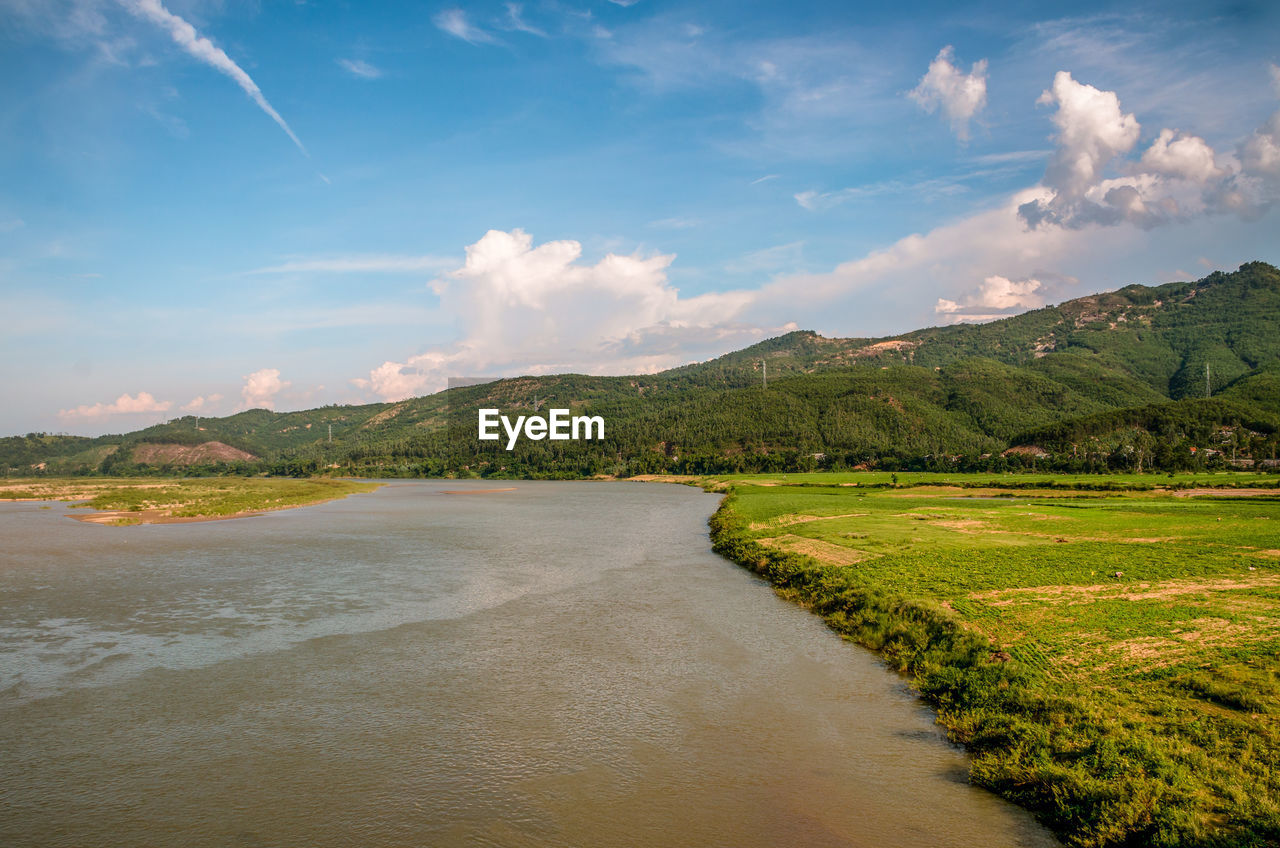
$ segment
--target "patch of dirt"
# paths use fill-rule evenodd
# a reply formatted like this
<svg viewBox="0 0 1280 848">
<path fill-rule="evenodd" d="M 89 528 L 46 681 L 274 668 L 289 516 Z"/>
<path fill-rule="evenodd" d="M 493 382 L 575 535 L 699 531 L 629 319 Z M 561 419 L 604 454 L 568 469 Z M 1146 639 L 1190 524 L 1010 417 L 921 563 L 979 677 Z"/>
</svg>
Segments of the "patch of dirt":
<svg viewBox="0 0 1280 848">
<path fill-rule="evenodd" d="M 157 465 L 191 465 L 221 462 L 253 461 L 259 458 L 252 454 L 217 441 L 211 441 L 196 445 L 162 444 L 139 444 L 132 451 L 133 462 Z"/>
<path fill-rule="evenodd" d="M 995 590 L 970 594 L 968 598 L 984 601 L 993 605 L 1005 606 L 1020 602 L 1040 602 L 1070 604 L 1117 599 L 1136 601 L 1146 601 L 1195 594 L 1199 595 L 1214 592 L 1280 587 L 1280 575 L 1260 575 L 1262 576 L 1220 578 L 1208 580 L 1194 579 L 1168 580 L 1157 583 L 1143 582 L 1129 585 L 1113 583 L 1082 586 L 1060 585 Z"/>
<path fill-rule="evenodd" d="M 798 536 L 791 534 L 785 534 L 781 536 L 757 539 L 759 543 L 784 551 L 809 555 L 826 564 L 842 566 L 853 565 L 870 557 L 863 552 L 832 543 Z"/>
<path fill-rule="evenodd" d="M 1001 454 L 1004 456 L 1019 455 L 1039 458 L 1048 457 L 1049 453 L 1039 446 L 1033 445 L 1019 445 L 1007 449 Z"/>
<path fill-rule="evenodd" d="M 1186 497 L 1210 495 L 1225 497 L 1240 497 L 1271 496 L 1280 495 L 1280 489 L 1275 488 L 1267 489 L 1230 489 L 1208 488 L 1192 488 L 1173 492 L 1176 497 Z"/>
<path fill-rule="evenodd" d="M 1232 648 L 1274 640 L 1276 631 L 1274 620 L 1264 620 L 1260 627 L 1234 623 L 1221 618 L 1205 617 L 1187 622 L 1188 628 L 1172 630 L 1168 636 L 1147 636 L 1096 644 L 1084 650 L 1082 654 L 1109 655 L 1123 665 L 1138 664 L 1144 669 L 1168 667 L 1183 662 L 1203 648 Z M 1103 664 L 1102 668 L 1113 669 L 1115 662 Z M 1081 653 L 1073 655 L 1078 659 Z"/>
<path fill-rule="evenodd" d="M 759 530 L 774 527 L 782 527 L 818 521 L 832 520 L 855 517 L 865 517 L 870 513 L 849 513 L 829 516 L 823 516 L 804 514 L 784 514 L 776 517 L 766 522 L 755 522 L 749 525 L 750 530 Z"/>
<path fill-rule="evenodd" d="M 957 520 L 940 520 L 933 522 L 934 525 L 964 533 L 974 533 L 981 528 L 989 528 L 990 526 L 988 522 L 975 519 L 959 519 Z"/>
<path fill-rule="evenodd" d="M 393 418 L 402 412 L 406 407 L 407 403 L 400 403 L 393 407 L 375 415 L 364 424 L 361 429 L 368 429 Z"/>
<path fill-rule="evenodd" d="M 859 357 L 874 356 L 885 352 L 911 350 L 919 346 L 919 342 L 904 340 L 892 340 L 870 344 L 854 351 L 853 355 Z"/>
</svg>

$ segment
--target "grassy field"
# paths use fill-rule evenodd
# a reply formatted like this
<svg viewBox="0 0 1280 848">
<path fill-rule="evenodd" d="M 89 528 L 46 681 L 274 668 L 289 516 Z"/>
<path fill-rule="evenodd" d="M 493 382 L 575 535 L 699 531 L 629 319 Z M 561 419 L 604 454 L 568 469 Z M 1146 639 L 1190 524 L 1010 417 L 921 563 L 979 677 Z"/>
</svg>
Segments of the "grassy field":
<svg viewBox="0 0 1280 848">
<path fill-rule="evenodd" d="M 322 479 L 216 477 L 212 478 L 51 478 L 9 479 L 0 483 L 0 499 L 81 501 L 75 506 L 108 512 L 103 523 L 124 524 L 151 523 L 187 519 L 232 517 L 238 515 L 308 505 L 376 489 L 378 484 L 344 480 Z"/>
<path fill-rule="evenodd" d="M 1000 474 L 951 472 L 866 471 L 862 472 L 833 472 L 721 475 L 714 479 L 756 485 L 808 485 L 831 486 L 835 485 L 868 487 L 885 486 L 952 485 L 966 488 L 992 486 L 1004 489 L 1017 489 L 1037 486 L 1134 490 L 1148 490 L 1208 487 L 1243 488 L 1280 488 L 1280 476 L 1273 474 L 1223 471 L 1215 472 L 1185 472 L 1154 474 L 1065 474 L 1020 472 Z"/>
<path fill-rule="evenodd" d="M 972 779 L 1030 808 L 1073 845 L 1276 845 L 1280 843 L 1280 505 L 1275 476 L 1243 475 L 1036 478 L 1051 487 L 1027 488 L 1024 474 L 1005 482 L 985 476 L 899 474 L 896 488 L 889 475 L 760 475 L 731 481 L 731 496 L 712 522 L 717 549 L 768 577 L 787 595 L 815 609 L 838 631 L 881 652 L 893 666 L 913 674 L 922 694 L 938 708 L 941 723 L 974 753 Z M 1182 489 L 1151 490 L 1172 483 Z"/>
</svg>

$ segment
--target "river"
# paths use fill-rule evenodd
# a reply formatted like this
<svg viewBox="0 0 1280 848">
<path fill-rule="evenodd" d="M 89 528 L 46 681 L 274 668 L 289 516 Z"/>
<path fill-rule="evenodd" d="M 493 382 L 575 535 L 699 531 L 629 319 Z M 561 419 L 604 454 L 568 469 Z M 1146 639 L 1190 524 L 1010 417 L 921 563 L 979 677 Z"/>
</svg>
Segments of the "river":
<svg viewBox="0 0 1280 848">
<path fill-rule="evenodd" d="M 226 522 L 108 528 L 70 520 L 65 504 L 0 504 L 0 844 L 8 846 L 899 846 L 1047 846 L 1057 844 L 1023 811 L 967 783 L 965 754 L 949 744 L 903 680 L 748 573 L 711 552 L 705 523 L 719 498 L 688 487 L 655 484 L 516 482 L 514 491 L 492 492 L 493 484 L 414 480 L 322 505 Z"/>
</svg>

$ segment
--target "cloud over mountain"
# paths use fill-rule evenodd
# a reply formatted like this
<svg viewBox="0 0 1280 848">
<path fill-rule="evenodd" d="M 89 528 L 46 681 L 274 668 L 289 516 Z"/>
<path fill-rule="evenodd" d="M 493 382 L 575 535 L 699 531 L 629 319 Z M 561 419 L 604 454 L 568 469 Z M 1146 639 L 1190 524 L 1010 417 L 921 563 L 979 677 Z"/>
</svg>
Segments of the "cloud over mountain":
<svg viewBox="0 0 1280 848">
<path fill-rule="evenodd" d="M 755 341 L 780 328 L 739 323 L 735 319 L 753 295 L 734 291 L 683 297 L 668 281 L 667 268 L 675 257 L 608 254 L 592 266 L 581 262 L 582 245 L 569 239 L 534 245 L 532 236 L 517 228 L 509 232 L 491 230 L 467 248 L 465 264 L 431 283 L 445 310 L 456 316 L 463 333 L 454 344 L 438 346 L 402 361 L 388 360 L 354 384 L 389 401 L 444 388 L 449 376 L 539 374 L 572 371 L 592 373 L 640 373 L 659 370 Z"/>
</svg>

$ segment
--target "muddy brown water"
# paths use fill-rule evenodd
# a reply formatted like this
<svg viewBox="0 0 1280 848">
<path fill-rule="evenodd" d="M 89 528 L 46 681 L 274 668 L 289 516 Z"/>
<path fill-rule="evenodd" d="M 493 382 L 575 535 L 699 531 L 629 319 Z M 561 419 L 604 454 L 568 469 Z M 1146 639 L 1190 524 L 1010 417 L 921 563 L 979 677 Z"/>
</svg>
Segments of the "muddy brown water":
<svg viewBox="0 0 1280 848">
<path fill-rule="evenodd" d="M 403 482 L 343 501 L 234 521 L 179 525 L 104 527 L 69 520 L 64 505 L 0 504 L 0 844 L 8 846 L 975 846 L 1047 846 L 1055 843 L 1026 813 L 967 783 L 965 755 L 949 744 L 901 679 L 710 549 L 704 523 L 719 499 L 687 487 L 629 483 L 520 483 L 507 492 L 448 498 L 469 483 Z"/>
</svg>

